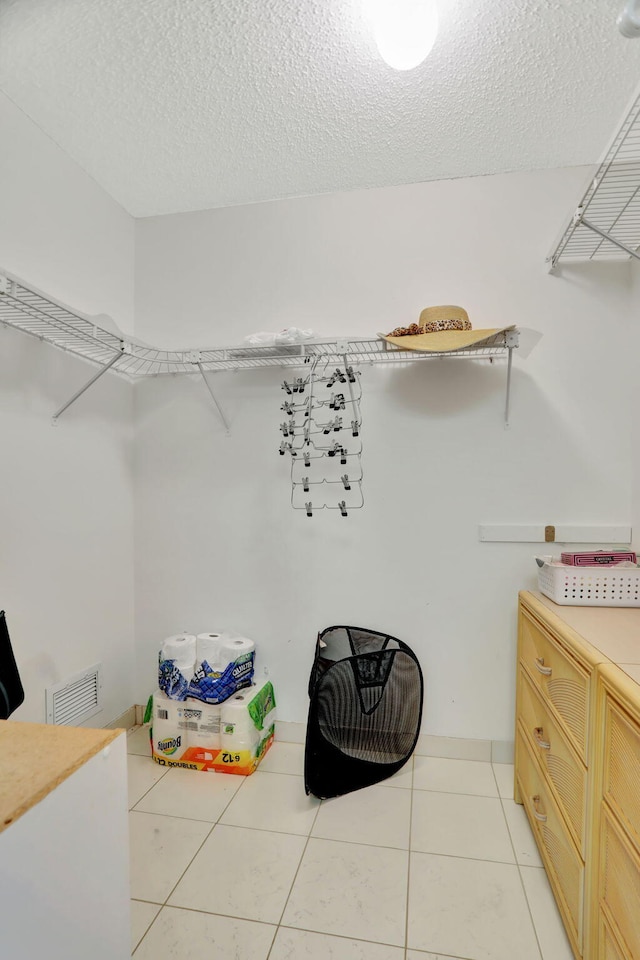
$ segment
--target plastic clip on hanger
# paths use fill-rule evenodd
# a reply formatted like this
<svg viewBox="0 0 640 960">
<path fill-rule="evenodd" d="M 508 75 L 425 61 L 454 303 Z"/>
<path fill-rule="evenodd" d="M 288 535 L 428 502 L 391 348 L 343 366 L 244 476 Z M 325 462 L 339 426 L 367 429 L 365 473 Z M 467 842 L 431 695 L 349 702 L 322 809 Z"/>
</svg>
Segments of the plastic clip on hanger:
<svg viewBox="0 0 640 960">
<path fill-rule="evenodd" d="M 305 503 L 306 513 L 308 517 L 312 517 L 312 502 L 307 502 Z"/>
<path fill-rule="evenodd" d="M 341 516 L 346 517 L 347 517 L 347 515 L 346 502 L 343 500 L 338 503 L 341 512 Z"/>
</svg>

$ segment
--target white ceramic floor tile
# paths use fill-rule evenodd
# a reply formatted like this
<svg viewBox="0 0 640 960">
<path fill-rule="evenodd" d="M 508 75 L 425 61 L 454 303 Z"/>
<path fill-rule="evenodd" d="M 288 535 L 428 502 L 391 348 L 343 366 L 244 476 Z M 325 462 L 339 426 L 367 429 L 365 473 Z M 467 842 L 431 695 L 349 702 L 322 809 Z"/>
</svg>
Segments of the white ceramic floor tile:
<svg viewBox="0 0 640 960">
<path fill-rule="evenodd" d="M 462 794 L 497 797 L 498 793 L 491 764 L 486 762 L 432 757 L 415 757 L 413 787 L 417 789 Z"/>
<path fill-rule="evenodd" d="M 411 842 L 411 848 L 418 851 L 509 863 L 515 863 L 513 851 L 500 799 L 422 791 L 414 791 Z"/>
<path fill-rule="evenodd" d="M 379 786 L 398 788 L 411 789 L 413 782 L 413 769 L 414 759 L 412 756 L 401 769 L 391 777 L 380 782 Z"/>
<path fill-rule="evenodd" d="M 131 948 L 132 952 L 138 944 L 161 908 L 159 904 L 153 904 L 135 900 L 131 900 L 130 904 L 131 910 Z"/>
<path fill-rule="evenodd" d="M 202 822 L 143 813 L 133 811 L 129 816 L 130 844 L 130 874 L 131 894 L 132 898 L 163 903 L 211 829 L 211 824 Z"/>
<path fill-rule="evenodd" d="M 136 810 L 146 812 L 213 822 L 217 820 L 242 784 L 244 778 L 234 775 L 174 768 L 168 770 L 162 780 L 153 787 L 136 806 Z"/>
<path fill-rule="evenodd" d="M 135 953 L 135 960 L 266 960 L 277 927 L 245 920 L 236 920 L 209 914 L 169 907 L 164 907 Z"/>
<path fill-rule="evenodd" d="M 521 867 L 521 874 L 543 957 L 543 960 L 573 960 L 573 953 L 557 908 L 553 894 L 547 878 L 544 869 L 533 867 Z"/>
<path fill-rule="evenodd" d="M 541 960 L 518 870 L 515 865 L 414 853 L 411 857 L 411 872 L 409 904 L 408 946 L 412 949 L 476 960 Z"/>
<path fill-rule="evenodd" d="M 408 849 L 411 805 L 411 793 L 407 789 L 391 793 L 381 786 L 372 786 L 322 803 L 312 830 L 312 836 L 334 840 L 341 840 L 387 847 Z"/>
<path fill-rule="evenodd" d="M 151 757 L 150 734 L 150 729 L 149 725 L 143 725 L 132 730 L 127 736 L 127 750 L 129 754 L 141 755 Z"/>
<path fill-rule="evenodd" d="M 155 763 L 151 758 L 137 755 L 128 755 L 127 759 L 128 777 L 128 804 L 130 809 L 167 773 L 166 769 Z"/>
<path fill-rule="evenodd" d="M 298 930 L 280 927 L 276 936 L 269 960 L 404 960 L 404 952 L 402 948 Z"/>
<path fill-rule="evenodd" d="M 304 757 L 305 749 L 303 744 L 275 741 L 260 764 L 257 772 L 281 773 L 302 776 L 304 772 Z"/>
<path fill-rule="evenodd" d="M 423 734 L 419 736 L 415 751 L 416 755 L 490 762 L 491 758 L 491 740 L 481 740 L 443 737 Z"/>
<path fill-rule="evenodd" d="M 522 865 L 541 867 L 542 863 L 530 825 L 522 805 L 516 804 L 513 800 L 503 799 L 502 803 L 516 856 L 517 862 Z"/>
<path fill-rule="evenodd" d="M 306 843 L 306 837 L 226 826 L 218 824 L 186 872 L 170 899 L 171 905 L 237 917 L 275 923 L 279 922 Z"/>
<path fill-rule="evenodd" d="M 502 798 L 513 800 L 514 792 L 514 764 L 506 764 L 496 763 L 492 765 L 495 777 L 498 787 L 499 794 Z"/>
<path fill-rule="evenodd" d="M 283 917 L 283 925 L 320 932 L 400 946 L 404 944 L 405 928 L 408 855 L 405 851 L 311 838 L 308 844 Z"/>
<path fill-rule="evenodd" d="M 245 780 L 223 815 L 220 822 L 229 825 L 244 826 L 293 834 L 308 835 L 312 827 L 319 803 L 317 799 L 305 795 L 303 777 L 263 772 L 259 777 L 256 773 Z"/>
</svg>

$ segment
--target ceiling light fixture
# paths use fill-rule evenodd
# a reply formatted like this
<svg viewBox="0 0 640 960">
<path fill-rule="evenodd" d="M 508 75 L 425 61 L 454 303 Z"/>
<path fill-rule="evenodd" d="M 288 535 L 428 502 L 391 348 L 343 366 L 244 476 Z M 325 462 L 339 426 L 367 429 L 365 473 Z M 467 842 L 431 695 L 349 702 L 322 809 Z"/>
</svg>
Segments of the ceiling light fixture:
<svg viewBox="0 0 640 960">
<path fill-rule="evenodd" d="M 635 0 L 629 0 L 617 19 L 618 28 L 621 34 L 630 39 L 636 38 L 640 36 L 640 4 Z"/>
<path fill-rule="evenodd" d="M 365 5 L 379 52 L 387 64 L 399 71 L 412 70 L 425 60 L 434 45 L 438 29 L 438 14 L 435 0 L 365 0 Z"/>
</svg>

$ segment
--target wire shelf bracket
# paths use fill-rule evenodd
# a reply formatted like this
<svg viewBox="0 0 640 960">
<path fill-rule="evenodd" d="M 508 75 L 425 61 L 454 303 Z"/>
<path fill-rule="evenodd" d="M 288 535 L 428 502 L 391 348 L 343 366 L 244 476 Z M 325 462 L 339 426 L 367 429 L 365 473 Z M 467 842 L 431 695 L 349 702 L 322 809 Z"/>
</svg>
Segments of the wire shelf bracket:
<svg viewBox="0 0 640 960">
<path fill-rule="evenodd" d="M 564 264 L 593 261 L 640 259 L 638 252 L 640 245 L 640 92 L 636 92 L 634 98 L 604 155 L 595 175 L 590 181 L 578 205 L 547 260 L 551 272 Z"/>
<path fill-rule="evenodd" d="M 199 371 L 214 404 L 225 429 L 226 436 L 230 436 L 230 425 L 213 390 L 200 360 L 199 357 L 196 361 Z"/>
<path fill-rule="evenodd" d="M 53 425 L 57 425 L 59 417 L 75 403 L 96 381 L 102 377 L 104 373 L 111 369 L 120 358 L 121 354 L 117 352 L 111 360 L 107 363 L 77 391 L 73 395 L 68 401 L 64 404 L 53 414 L 52 421 Z M 122 350 L 124 350 L 124 344 L 122 344 Z"/>
</svg>

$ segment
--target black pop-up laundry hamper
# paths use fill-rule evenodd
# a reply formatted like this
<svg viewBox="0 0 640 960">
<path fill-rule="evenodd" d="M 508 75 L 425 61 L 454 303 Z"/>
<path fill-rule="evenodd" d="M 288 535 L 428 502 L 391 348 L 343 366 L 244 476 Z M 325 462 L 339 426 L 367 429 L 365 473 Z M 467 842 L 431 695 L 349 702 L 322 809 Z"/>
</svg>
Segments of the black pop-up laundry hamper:
<svg viewBox="0 0 640 960">
<path fill-rule="evenodd" d="M 408 645 L 387 634 L 358 627 L 332 626 L 318 634 L 315 657 L 309 684 L 310 703 L 305 748 L 305 791 L 323 799 L 339 796 L 379 782 L 391 776 L 405 764 L 414 750 L 420 728 L 423 700 L 423 677 L 417 658 Z"/>
</svg>

